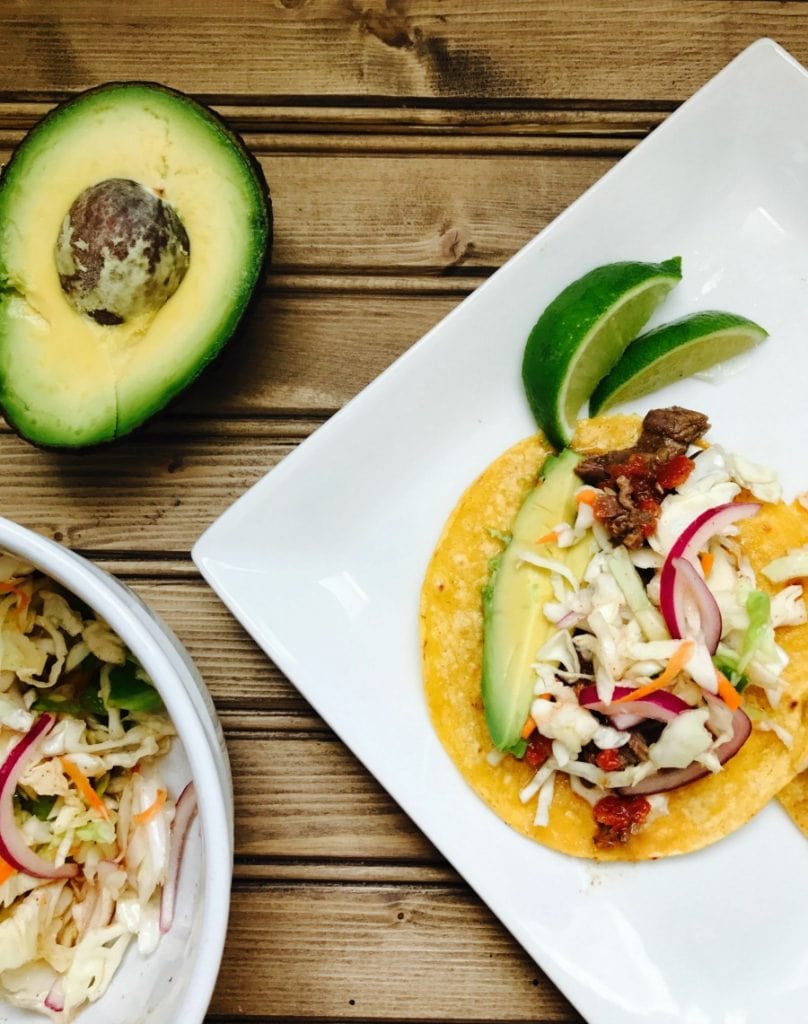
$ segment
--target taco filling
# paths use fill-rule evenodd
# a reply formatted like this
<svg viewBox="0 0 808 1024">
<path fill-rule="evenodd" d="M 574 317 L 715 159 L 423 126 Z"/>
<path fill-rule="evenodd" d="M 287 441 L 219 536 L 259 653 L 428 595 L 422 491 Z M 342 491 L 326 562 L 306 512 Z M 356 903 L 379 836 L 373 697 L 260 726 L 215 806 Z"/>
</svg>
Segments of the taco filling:
<svg viewBox="0 0 808 1024">
<path fill-rule="evenodd" d="M 741 825 L 788 781 L 805 751 L 801 683 L 788 683 L 789 644 L 801 653 L 807 617 L 800 584 L 775 588 L 757 576 L 770 534 L 807 527 L 782 503 L 775 474 L 702 440 L 710 424 L 701 413 L 675 408 L 650 411 L 640 426 L 634 418 L 616 417 L 583 423 L 575 448 L 542 460 L 542 441 L 525 442 L 502 458 L 469 490 L 450 519 L 428 573 L 421 606 L 427 695 L 438 732 L 469 781 L 510 824 L 555 848 L 600 859 L 653 857 L 698 848 Z M 531 457 L 542 467 L 542 480 L 524 496 L 523 470 Z M 476 575 L 485 564 L 482 607 L 476 619 L 470 601 Z M 506 531 L 500 526 L 506 506 L 517 511 Z M 501 549 L 486 559 L 492 542 Z M 486 543 L 472 539 L 486 530 Z"/>
</svg>

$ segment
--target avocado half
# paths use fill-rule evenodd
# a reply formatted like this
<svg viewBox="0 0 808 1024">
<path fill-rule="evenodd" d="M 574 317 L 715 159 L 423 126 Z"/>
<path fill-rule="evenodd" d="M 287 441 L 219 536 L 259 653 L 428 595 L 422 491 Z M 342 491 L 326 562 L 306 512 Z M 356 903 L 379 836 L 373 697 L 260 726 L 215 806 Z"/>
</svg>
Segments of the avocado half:
<svg viewBox="0 0 808 1024">
<path fill-rule="evenodd" d="M 211 111 L 185 95 L 153 83 L 127 82 L 106 84 L 83 93 L 54 109 L 26 135 L 0 177 L 0 404 L 10 425 L 27 440 L 42 446 L 77 448 L 112 441 L 135 429 L 184 389 L 218 353 L 234 332 L 265 269 L 271 251 L 272 217 L 269 191 L 261 169 L 240 139 Z"/>
</svg>

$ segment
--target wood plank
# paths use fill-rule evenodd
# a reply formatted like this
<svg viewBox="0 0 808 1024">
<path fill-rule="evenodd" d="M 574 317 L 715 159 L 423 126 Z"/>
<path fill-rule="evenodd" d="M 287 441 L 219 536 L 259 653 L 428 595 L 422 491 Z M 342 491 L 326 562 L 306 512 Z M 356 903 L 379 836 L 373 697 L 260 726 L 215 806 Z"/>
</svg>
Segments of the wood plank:
<svg viewBox="0 0 808 1024">
<path fill-rule="evenodd" d="M 287 711 L 266 711 L 253 707 L 234 710 L 218 706 L 217 713 L 226 734 L 237 732 L 256 732 L 260 733 L 275 732 L 289 732 L 308 736 L 317 735 L 331 735 L 331 731 L 325 723 L 308 705 L 302 704 L 301 708 Z"/>
<path fill-rule="evenodd" d="M 279 414 L 327 415 L 341 407 L 462 301 L 463 295 L 431 296 L 395 296 L 297 293 L 262 295 L 239 337 L 223 351 L 213 371 L 206 374 L 174 407 L 175 412 L 193 415 L 244 416 Z"/>
<path fill-rule="evenodd" d="M 432 864 L 441 861 L 440 855 L 355 758 L 335 738 L 302 738 L 282 733 L 265 736 L 253 734 L 227 736 L 236 792 L 236 855 L 242 857 L 270 857 L 361 861 L 365 860 L 402 861 Z"/>
<path fill-rule="evenodd" d="M 615 157 L 496 156 L 380 155 L 373 159 L 358 155 L 330 154 L 324 157 L 280 154 L 261 157 L 278 216 L 274 262 L 277 270 L 305 268 L 352 270 L 380 267 L 410 271 L 442 271 L 454 267 L 497 267 L 615 164 Z"/>
<path fill-rule="evenodd" d="M 194 566 L 192 578 L 180 580 L 121 574 L 121 578 L 172 628 L 194 661 L 214 702 L 225 730 L 232 734 L 302 733 L 308 736 L 330 736 L 330 730 L 295 688 L 245 631 L 217 596 L 198 575 Z"/>
<path fill-rule="evenodd" d="M 220 438 L 185 438 L 149 430 L 136 438 L 81 455 L 37 450 L 12 434 L 0 434 L 0 459 L 4 468 L 4 515 L 76 549 L 147 555 L 188 552 L 201 532 L 243 492 L 293 448 L 294 444 L 238 437 Z"/>
<path fill-rule="evenodd" d="M 615 154 L 470 155 L 466 153 L 380 153 L 369 159 L 368 146 L 356 143 L 361 152 L 258 153 L 272 194 L 275 220 L 273 272 L 355 272 L 440 273 L 497 267 L 613 166 L 624 147 Z"/>
<path fill-rule="evenodd" d="M 241 883 L 234 887 L 230 929 L 222 968 L 210 1010 L 212 1018 L 245 1017 L 418 1021 L 442 1020 L 559 1022 L 580 1024 L 580 1017 L 479 901 L 465 887 L 286 884 L 252 885 Z"/>
<path fill-rule="evenodd" d="M 31 0 L 21 0 L 0 10 L 0 35 L 6 42 L 5 64 L 15 70 L 4 97 L 52 98 L 111 79 L 149 78 L 211 98 L 285 96 L 299 106 L 301 97 L 546 98 L 683 99 L 753 39 L 772 34 L 804 62 L 808 59 L 808 8 L 798 0 L 608 0 L 599 4 L 594 18 L 590 0 L 444 0 L 438 7 L 430 0 L 279 0 L 259 5 L 249 0 L 232 0 L 226 5 L 209 0 L 178 0 L 168 8 L 162 0 L 143 0 L 134 8 L 98 0 L 53 0 L 46 7 Z"/>
</svg>

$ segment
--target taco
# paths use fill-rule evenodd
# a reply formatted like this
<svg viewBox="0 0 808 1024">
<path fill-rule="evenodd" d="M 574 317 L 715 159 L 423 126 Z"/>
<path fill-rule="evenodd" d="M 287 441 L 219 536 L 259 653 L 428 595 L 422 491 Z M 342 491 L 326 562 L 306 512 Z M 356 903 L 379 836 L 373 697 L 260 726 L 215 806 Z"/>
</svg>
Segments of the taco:
<svg viewBox="0 0 808 1024">
<path fill-rule="evenodd" d="M 708 427 L 706 416 L 675 408 L 637 417 L 603 417 L 580 423 L 570 449 L 556 456 L 541 435 L 526 439 L 503 454 L 466 490 L 446 524 L 426 573 L 421 596 L 420 621 L 425 691 L 434 727 L 451 758 L 472 788 L 506 823 L 532 839 L 563 853 L 602 860 L 640 860 L 694 851 L 724 837 L 745 823 L 793 778 L 808 750 L 808 629 L 801 585 L 773 586 L 759 571 L 776 553 L 806 541 L 808 511 L 783 504 L 774 474 L 701 439 Z"/>
<path fill-rule="evenodd" d="M 803 770 L 792 779 L 778 794 L 778 799 L 793 821 L 808 839 L 808 770 Z"/>
</svg>

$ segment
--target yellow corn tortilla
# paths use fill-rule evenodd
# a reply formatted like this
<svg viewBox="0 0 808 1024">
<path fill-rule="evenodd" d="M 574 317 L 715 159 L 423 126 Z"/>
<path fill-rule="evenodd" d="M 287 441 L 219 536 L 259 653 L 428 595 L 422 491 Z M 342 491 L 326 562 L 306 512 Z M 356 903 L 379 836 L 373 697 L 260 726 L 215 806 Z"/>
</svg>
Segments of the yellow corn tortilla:
<svg viewBox="0 0 808 1024">
<path fill-rule="evenodd" d="M 803 834 L 808 838 L 808 770 L 800 773 L 779 792 L 778 798 L 786 811 Z"/>
<path fill-rule="evenodd" d="M 565 776 L 557 774 L 548 827 L 534 826 L 536 799 L 522 805 L 518 793 L 535 773 L 527 764 L 507 755 L 497 767 L 486 759 L 492 748 L 484 717 L 481 694 L 482 618 L 481 590 L 488 577 L 489 561 L 503 548 L 496 536 L 507 532 L 528 490 L 536 484 L 542 461 L 553 450 L 540 435 L 522 441 L 500 456 L 465 492 L 447 522 L 427 571 L 421 594 L 420 621 L 423 671 L 427 701 L 434 726 L 450 757 L 472 788 L 507 824 L 537 842 L 570 855 L 601 860 L 641 860 L 690 852 L 720 839 L 744 824 L 789 782 L 804 759 L 808 742 L 808 626 L 781 628 L 776 637 L 791 659 L 785 673 L 789 688 L 778 709 L 771 709 L 764 695 L 751 686 L 745 693 L 744 708 L 755 709 L 790 732 L 794 739 L 790 751 L 774 733 L 755 730 L 737 755 L 718 773 L 667 794 L 670 812 L 654 819 L 619 849 L 598 849 L 593 842 L 595 826 L 590 805 L 571 790 Z M 765 505 L 759 514 L 741 524 L 743 546 L 756 572 L 773 557 L 808 540 L 808 513 L 799 506 Z M 572 445 L 579 452 L 609 451 L 635 443 L 641 423 L 637 417 L 611 416 L 581 422 Z M 760 576 L 758 586 L 767 587 Z"/>
</svg>

